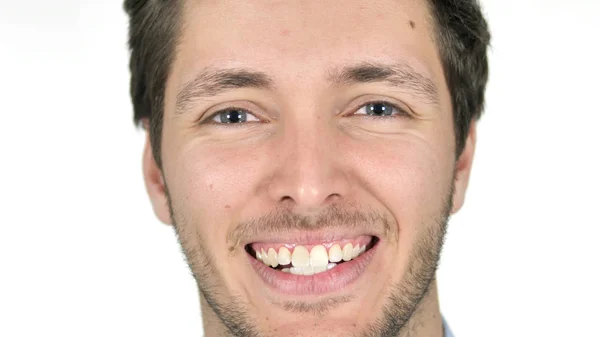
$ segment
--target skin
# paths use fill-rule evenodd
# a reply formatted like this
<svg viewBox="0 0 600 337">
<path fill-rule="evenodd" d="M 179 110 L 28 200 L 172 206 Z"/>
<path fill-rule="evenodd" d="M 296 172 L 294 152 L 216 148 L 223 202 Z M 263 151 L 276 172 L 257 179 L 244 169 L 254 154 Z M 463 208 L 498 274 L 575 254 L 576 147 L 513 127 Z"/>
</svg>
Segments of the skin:
<svg viewBox="0 0 600 337">
<path fill-rule="evenodd" d="M 174 224 L 200 290 L 205 336 L 344 336 L 367 335 L 383 317 L 395 294 L 407 305 L 407 321 L 400 322 L 398 336 L 443 336 L 434 275 L 447 217 L 461 208 L 467 187 L 475 143 L 475 127 L 472 123 L 464 151 L 456 159 L 451 105 L 425 2 L 408 0 L 357 1 L 204 1 L 187 1 L 183 10 L 181 39 L 166 87 L 162 148 L 162 169 L 154 161 L 149 140 L 144 151 L 144 176 L 155 213 L 163 223 Z M 240 223 L 263 217 L 275 211 L 315 219 L 335 208 L 344 211 L 375 212 L 388 220 L 392 227 L 386 231 L 381 223 L 362 224 L 373 228 L 381 239 L 375 258 L 356 282 L 333 295 L 284 298 L 266 287 L 250 266 L 243 246 L 229 239 Z M 381 82 L 334 85 L 329 81 L 330 70 L 359 62 L 395 63 L 400 60 L 433 82 L 437 90 L 437 103 L 428 102 L 407 90 Z M 202 69 L 249 68 L 264 72 L 273 79 L 271 89 L 241 88 L 192 100 L 183 113 L 177 111 L 177 95 Z M 258 120 L 238 127 L 206 124 L 213 113 L 232 105 L 249 111 Z M 355 113 L 369 100 L 387 100 L 409 112 L 377 120 Z M 219 308 L 236 314 L 253 332 L 236 331 Z M 304 312 L 284 308 L 283 301 L 304 305 Z M 419 280 L 420 287 L 408 286 L 411 277 Z M 348 299 L 324 305 L 328 299 Z"/>
</svg>

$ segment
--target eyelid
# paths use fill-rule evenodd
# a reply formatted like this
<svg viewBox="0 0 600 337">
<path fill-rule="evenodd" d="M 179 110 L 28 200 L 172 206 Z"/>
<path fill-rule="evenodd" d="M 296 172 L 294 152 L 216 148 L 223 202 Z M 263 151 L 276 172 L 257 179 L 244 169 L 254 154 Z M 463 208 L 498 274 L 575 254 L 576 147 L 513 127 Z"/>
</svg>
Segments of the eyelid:
<svg viewBox="0 0 600 337">
<path fill-rule="evenodd" d="M 390 99 L 382 98 L 374 98 L 368 99 L 361 100 L 357 103 L 352 105 L 354 107 L 350 110 L 351 112 L 345 115 L 350 116 L 350 117 L 356 115 L 356 112 L 363 108 L 367 105 L 371 104 L 382 103 L 391 105 L 398 113 L 395 115 L 410 118 L 414 117 L 414 113 L 406 104 L 402 104 Z M 363 114 L 358 115 L 376 118 L 389 118 L 394 116 L 374 116 Z"/>
<path fill-rule="evenodd" d="M 219 107 L 214 111 L 203 113 L 198 119 L 197 124 L 204 124 L 223 125 L 227 124 L 229 126 L 249 124 L 254 123 L 269 122 L 269 119 L 262 118 L 263 114 L 256 113 L 254 109 L 242 106 L 251 104 L 245 103 L 232 103 Z M 368 99 L 363 99 L 352 105 L 349 113 L 343 115 L 350 116 L 356 115 L 357 111 L 369 104 L 381 103 L 390 104 L 398 113 L 395 115 L 413 118 L 414 114 L 410 108 L 406 104 L 402 104 L 388 98 L 372 98 Z M 217 115 L 232 110 L 241 110 L 257 118 L 259 121 L 240 123 L 218 123 L 212 121 Z M 373 116 L 362 114 L 360 115 L 363 116 L 378 118 L 389 118 L 393 116 Z"/>
<path fill-rule="evenodd" d="M 239 124 L 241 125 L 246 124 L 264 122 L 268 122 L 268 119 L 262 118 L 263 114 L 256 113 L 254 109 L 243 106 L 251 104 L 235 103 L 230 104 L 222 105 L 215 109 L 210 109 L 206 112 L 198 119 L 197 124 L 207 124 L 220 125 L 229 124 L 227 125 Z M 219 123 L 212 121 L 216 116 L 222 113 L 233 110 L 237 110 L 245 112 L 253 116 L 260 121 L 256 122 L 256 121 L 241 123 L 234 123 L 230 124 L 226 123 Z"/>
</svg>

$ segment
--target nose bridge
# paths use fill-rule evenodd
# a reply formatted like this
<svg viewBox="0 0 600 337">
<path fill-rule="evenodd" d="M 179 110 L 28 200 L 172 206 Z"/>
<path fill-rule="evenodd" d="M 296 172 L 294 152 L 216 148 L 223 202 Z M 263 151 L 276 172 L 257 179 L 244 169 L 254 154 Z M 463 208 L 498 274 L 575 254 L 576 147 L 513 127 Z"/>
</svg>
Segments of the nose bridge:
<svg viewBox="0 0 600 337">
<path fill-rule="evenodd" d="M 294 207 L 312 211 L 322 208 L 340 198 L 344 197 L 347 191 L 347 181 L 335 155 L 336 147 L 334 126 L 328 125 L 327 121 L 317 115 L 304 114 L 297 118 L 288 120 L 282 127 L 279 147 L 281 162 L 277 164 L 269 185 L 269 195 L 276 201 L 282 203 L 292 203 Z"/>
</svg>

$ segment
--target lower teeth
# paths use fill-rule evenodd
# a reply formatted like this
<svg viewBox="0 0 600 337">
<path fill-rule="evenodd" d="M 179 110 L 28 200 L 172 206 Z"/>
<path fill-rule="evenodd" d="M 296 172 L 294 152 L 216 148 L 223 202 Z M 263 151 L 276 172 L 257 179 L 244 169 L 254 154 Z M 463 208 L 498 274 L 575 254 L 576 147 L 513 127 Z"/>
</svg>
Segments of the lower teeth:
<svg viewBox="0 0 600 337">
<path fill-rule="evenodd" d="M 316 274 L 324 272 L 332 269 L 336 267 L 338 263 L 329 263 L 328 265 L 324 266 L 315 267 L 311 266 L 305 267 L 296 267 L 282 268 L 281 271 L 285 273 L 290 273 L 296 275 L 303 275 L 307 276 Z"/>
</svg>

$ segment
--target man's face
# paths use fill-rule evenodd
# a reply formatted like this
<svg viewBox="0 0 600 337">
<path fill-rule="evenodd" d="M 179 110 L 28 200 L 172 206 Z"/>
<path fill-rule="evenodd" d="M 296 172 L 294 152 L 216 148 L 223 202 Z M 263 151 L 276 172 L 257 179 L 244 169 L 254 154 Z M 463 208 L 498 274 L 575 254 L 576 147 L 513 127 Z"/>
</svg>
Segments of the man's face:
<svg viewBox="0 0 600 337">
<path fill-rule="evenodd" d="M 205 323 L 214 334 L 224 333 L 225 326 L 237 336 L 378 336 L 395 334 L 419 307 L 438 305 L 430 289 L 448 215 L 462 206 L 474 140 L 471 132 L 464 155 L 456 159 L 451 105 L 425 1 L 211 1 L 187 1 L 182 12 L 182 30 L 165 93 L 161 175 L 147 147 L 145 155 L 146 180 L 156 213 L 165 222 L 173 222 L 201 292 Z"/>
</svg>

